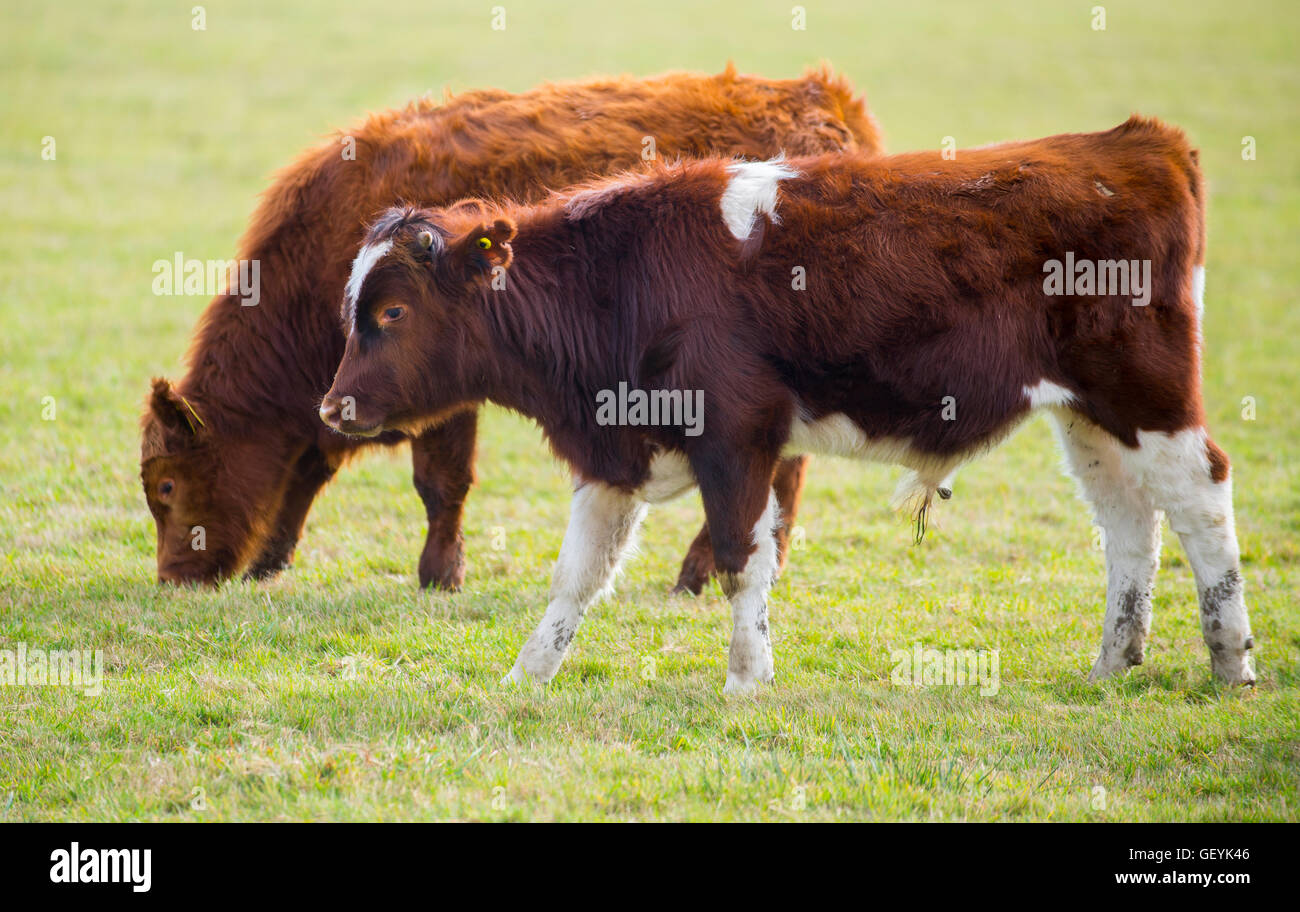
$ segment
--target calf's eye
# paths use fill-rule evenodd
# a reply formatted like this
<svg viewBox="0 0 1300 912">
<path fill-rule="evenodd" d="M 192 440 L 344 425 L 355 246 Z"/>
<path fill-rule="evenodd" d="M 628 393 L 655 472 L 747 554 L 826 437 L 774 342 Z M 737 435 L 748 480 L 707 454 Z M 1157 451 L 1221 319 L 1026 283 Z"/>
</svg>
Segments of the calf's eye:
<svg viewBox="0 0 1300 912">
<path fill-rule="evenodd" d="M 384 309 L 381 315 L 381 323 L 388 324 L 396 321 L 402 318 L 405 313 L 405 307 L 395 306 Z"/>
<path fill-rule="evenodd" d="M 171 494 L 174 489 L 174 482 L 170 479 L 165 479 L 158 484 L 158 491 L 159 495 L 165 497 Z"/>
</svg>

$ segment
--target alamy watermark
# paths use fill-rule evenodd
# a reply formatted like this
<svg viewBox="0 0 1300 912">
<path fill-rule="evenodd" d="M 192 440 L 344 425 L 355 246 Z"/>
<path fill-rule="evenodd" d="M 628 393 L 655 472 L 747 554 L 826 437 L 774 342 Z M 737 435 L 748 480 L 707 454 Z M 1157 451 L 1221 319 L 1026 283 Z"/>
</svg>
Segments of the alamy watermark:
<svg viewBox="0 0 1300 912">
<path fill-rule="evenodd" d="M 55 849 L 50 856 L 51 866 L 49 876 L 51 883 L 64 884 L 93 883 L 98 884 L 130 884 L 133 891 L 138 893 L 147 892 L 151 889 L 151 849 L 103 849 L 81 848 L 79 842 L 71 842 L 69 849 Z"/>
<path fill-rule="evenodd" d="M 214 296 L 227 293 L 239 298 L 242 306 L 256 306 L 260 300 L 260 260 L 202 260 L 186 257 L 178 250 L 171 260 L 161 259 L 154 261 L 152 268 L 154 275 L 151 291 L 159 296 L 194 295 Z"/>
<path fill-rule="evenodd" d="M 1054 259 L 1046 260 L 1042 269 L 1046 276 L 1043 282 L 1044 295 L 1119 296 L 1130 296 L 1135 307 L 1149 304 L 1151 292 L 1151 260 L 1103 260 L 1075 259 L 1074 252 L 1068 251 L 1064 262 Z"/>
<path fill-rule="evenodd" d="M 995 696 L 1000 688 L 1000 659 L 998 649 L 947 649 L 927 648 L 916 642 L 910 650 L 892 650 L 890 656 L 894 666 L 890 680 L 894 685 L 919 687 L 942 686 L 978 686 L 981 696 Z"/>
<path fill-rule="evenodd" d="M 665 426 L 682 427 L 686 436 L 699 436 L 703 431 L 703 390 L 655 390 L 629 389 L 627 382 L 620 382 L 617 391 L 605 389 L 596 393 L 597 423 L 602 426 Z"/>
<path fill-rule="evenodd" d="M 21 641 L 13 648 L 0 648 L 0 686 L 64 686 L 81 688 L 84 696 L 98 696 L 102 693 L 103 675 L 103 649 L 89 650 L 69 649 L 65 650 L 33 648 Z"/>
</svg>

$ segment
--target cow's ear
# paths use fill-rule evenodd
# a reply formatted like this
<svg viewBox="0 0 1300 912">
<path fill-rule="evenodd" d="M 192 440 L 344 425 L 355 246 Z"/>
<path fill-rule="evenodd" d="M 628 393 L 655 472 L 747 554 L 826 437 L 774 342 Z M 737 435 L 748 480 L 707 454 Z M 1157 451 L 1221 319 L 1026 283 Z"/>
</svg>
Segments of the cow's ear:
<svg viewBox="0 0 1300 912">
<path fill-rule="evenodd" d="M 197 437 L 204 426 L 204 422 L 192 404 L 175 390 L 166 378 L 153 378 L 149 404 L 150 410 L 164 428 L 174 432 L 191 437 Z"/>
<path fill-rule="evenodd" d="M 465 253 L 465 260 L 471 277 L 493 272 L 499 268 L 508 268 L 513 258 L 513 254 L 510 241 L 516 236 L 516 226 L 512 219 L 506 218 L 499 218 L 491 223 L 485 223 L 468 233 L 462 241 Z"/>
</svg>

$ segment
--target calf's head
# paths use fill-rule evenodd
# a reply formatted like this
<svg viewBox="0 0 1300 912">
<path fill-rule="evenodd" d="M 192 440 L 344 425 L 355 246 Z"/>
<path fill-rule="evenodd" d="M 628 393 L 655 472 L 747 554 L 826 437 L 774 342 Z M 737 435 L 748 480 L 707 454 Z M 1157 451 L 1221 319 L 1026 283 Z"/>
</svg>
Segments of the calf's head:
<svg viewBox="0 0 1300 912">
<path fill-rule="evenodd" d="M 486 348 L 485 296 L 492 287 L 500 287 L 512 259 L 511 241 L 516 229 L 511 219 L 491 216 L 486 205 L 473 199 L 444 210 L 390 209 L 373 224 L 354 262 L 342 309 L 348 341 L 334 380 L 320 407 L 320 419 L 336 430 L 353 435 L 373 435 L 385 430 L 417 431 L 482 398 Z"/>
</svg>

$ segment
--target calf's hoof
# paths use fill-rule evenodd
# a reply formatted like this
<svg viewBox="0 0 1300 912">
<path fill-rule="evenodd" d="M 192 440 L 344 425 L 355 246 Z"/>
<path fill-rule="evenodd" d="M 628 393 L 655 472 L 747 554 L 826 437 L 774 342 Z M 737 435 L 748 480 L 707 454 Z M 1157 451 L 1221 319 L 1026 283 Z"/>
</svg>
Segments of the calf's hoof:
<svg viewBox="0 0 1300 912">
<path fill-rule="evenodd" d="M 1215 677 L 1230 685 L 1255 686 L 1256 679 L 1248 649 L 1230 651 L 1222 647 L 1211 651 L 1212 671 Z"/>
<path fill-rule="evenodd" d="M 1103 652 L 1098 658 L 1088 676 L 1088 682 L 1097 682 L 1124 672 L 1132 667 L 1143 664 L 1143 656 L 1140 650 L 1135 652 L 1131 651 L 1121 654 Z"/>
<path fill-rule="evenodd" d="M 499 683 L 503 686 L 512 686 L 529 685 L 537 683 L 523 668 L 518 662 L 507 675 L 503 677 Z"/>
<path fill-rule="evenodd" d="M 557 644 L 536 632 L 525 644 L 519 655 L 510 673 L 503 682 L 546 684 L 556 675 L 563 661 L 565 650 L 556 648 Z M 567 639 L 563 643 L 567 648 Z"/>
<path fill-rule="evenodd" d="M 759 676 L 742 676 L 729 671 L 723 690 L 724 696 L 751 696 L 757 693 L 760 685 L 773 685 L 775 676 L 773 670 L 769 669 Z"/>
<path fill-rule="evenodd" d="M 750 696 L 756 693 L 757 689 L 757 682 L 751 679 L 738 679 L 729 674 L 723 688 L 723 692 L 724 696 Z"/>
</svg>

